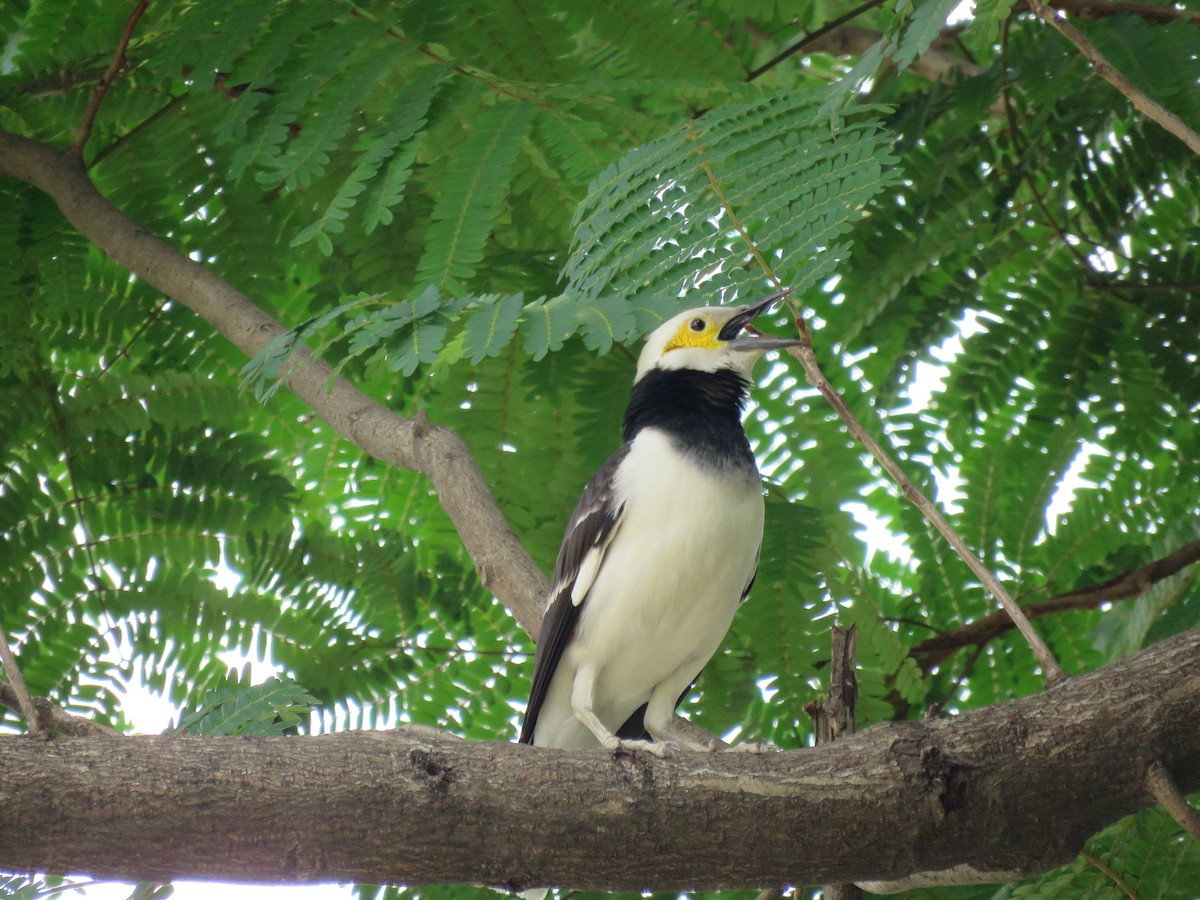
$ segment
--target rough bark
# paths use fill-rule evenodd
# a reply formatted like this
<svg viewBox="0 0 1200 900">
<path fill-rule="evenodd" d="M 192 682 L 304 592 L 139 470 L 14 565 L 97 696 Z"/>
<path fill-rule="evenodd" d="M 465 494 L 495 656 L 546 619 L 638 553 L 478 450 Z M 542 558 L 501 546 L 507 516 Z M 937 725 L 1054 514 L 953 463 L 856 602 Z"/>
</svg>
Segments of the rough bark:
<svg viewBox="0 0 1200 900">
<path fill-rule="evenodd" d="M 540 749 L 503 743 L 470 744 L 428 729 L 291 738 L 90 737 L 35 742 L 22 737 L 0 738 L 0 869 L 87 873 L 98 877 L 144 880 L 196 877 L 255 882 L 351 881 L 420 884 L 450 882 L 673 890 L 890 879 L 967 864 L 978 870 L 1031 874 L 1067 863 L 1093 832 L 1151 802 L 1144 783 L 1149 766 L 1160 764 L 1184 792 L 1200 790 L 1200 630 L 1169 639 L 1135 656 L 1022 699 L 948 719 L 879 725 L 831 745 L 777 754 L 683 754 L 672 760 Z"/>
</svg>

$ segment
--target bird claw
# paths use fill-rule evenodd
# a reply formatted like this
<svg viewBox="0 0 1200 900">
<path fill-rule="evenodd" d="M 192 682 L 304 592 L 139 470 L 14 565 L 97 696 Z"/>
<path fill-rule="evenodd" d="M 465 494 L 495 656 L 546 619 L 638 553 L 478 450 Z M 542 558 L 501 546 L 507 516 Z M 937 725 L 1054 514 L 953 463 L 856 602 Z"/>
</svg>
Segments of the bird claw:
<svg viewBox="0 0 1200 900">
<path fill-rule="evenodd" d="M 675 741 L 658 741 L 638 739 L 621 739 L 614 735 L 607 739 L 604 744 L 605 748 L 614 754 L 646 752 L 660 759 L 664 759 L 674 756 L 679 747 Z"/>
</svg>

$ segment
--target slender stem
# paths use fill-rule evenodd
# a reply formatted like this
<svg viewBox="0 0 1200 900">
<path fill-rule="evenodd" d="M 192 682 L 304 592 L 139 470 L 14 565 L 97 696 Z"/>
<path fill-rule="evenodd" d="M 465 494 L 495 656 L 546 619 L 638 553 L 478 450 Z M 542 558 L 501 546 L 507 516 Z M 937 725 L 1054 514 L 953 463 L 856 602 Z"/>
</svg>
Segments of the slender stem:
<svg viewBox="0 0 1200 900">
<path fill-rule="evenodd" d="M 866 432 L 824 375 L 817 362 L 808 327 L 800 315 L 796 313 L 795 321 L 801 340 L 800 346 L 791 348 L 787 351 L 800 362 L 810 383 L 818 389 L 846 424 L 849 431 L 875 458 L 900 487 L 904 496 L 920 510 L 977 576 L 986 589 L 997 599 L 1026 639 L 1050 685 L 1066 678 L 1066 674 L 1021 609 L 996 578 L 966 545 L 933 503 L 921 493 L 881 446 Z M 730 216 L 730 221 L 763 271 L 779 290 L 781 298 L 790 292 L 781 282 L 739 218 L 722 189 L 720 182 L 708 161 L 702 158 L 700 165 L 723 209 Z M 703 154 L 704 147 L 698 143 L 696 153 Z"/>
<path fill-rule="evenodd" d="M 1057 595 L 1036 603 L 1025 604 L 1022 609 L 1030 619 L 1077 610 L 1095 609 L 1104 603 L 1121 601 L 1139 596 L 1156 584 L 1200 561 L 1200 540 L 1184 545 L 1174 552 L 1143 566 L 1124 571 L 1111 578 Z M 1013 624 L 1003 611 L 997 611 L 951 631 L 937 634 L 918 643 L 909 651 L 909 655 L 917 659 L 922 670 L 927 672 L 962 648 L 969 646 L 981 647 L 1012 628 Z M 1196 579 L 1195 572 L 1187 581 Z M 927 627 L 924 623 L 911 623 Z"/>
<path fill-rule="evenodd" d="M 14 693 L 20 710 L 27 720 L 30 734 L 39 737 L 48 737 L 49 733 L 43 725 L 27 688 L 22 674 L 2 627 L 0 627 L 0 657 L 9 685 Z"/>
<path fill-rule="evenodd" d="M 1133 890 L 1125 879 L 1111 867 L 1094 855 L 1082 850 L 1079 855 L 1089 864 L 1109 877 L 1126 895 L 1134 900 L 1139 900 L 1137 893 Z"/>
<path fill-rule="evenodd" d="M 750 72 L 746 77 L 746 82 L 752 82 L 785 60 L 809 47 L 833 31 L 856 18 L 863 13 L 883 5 L 887 0 L 867 0 L 865 2 L 807 34 L 793 45 L 782 51 L 766 63 Z"/>
<path fill-rule="evenodd" d="M 111 63 L 93 90 L 87 106 L 73 138 L 69 151 L 76 158 L 82 159 L 83 150 L 92 133 L 94 122 L 100 107 L 111 85 L 125 65 L 127 48 L 136 26 L 152 0 L 141 0 L 128 17 L 120 38 Z"/>
<path fill-rule="evenodd" d="M 809 381 L 826 399 L 846 424 L 852 436 L 865 447 L 899 486 L 905 498 L 917 507 L 964 561 L 989 592 L 996 598 L 1025 638 L 1050 684 L 1066 678 L 1066 674 L 1014 599 L 953 529 L 937 507 L 921 493 L 884 449 L 862 426 L 824 375 L 817 362 L 809 330 L 802 318 L 796 317 L 796 324 L 802 344 L 787 351 L 801 364 Z"/>
<path fill-rule="evenodd" d="M 1057 30 L 1085 56 L 1096 73 L 1129 99 L 1134 107 L 1185 143 L 1195 153 L 1200 155 L 1200 135 L 1189 127 L 1175 114 L 1158 103 L 1134 85 L 1125 75 L 1115 68 L 1085 36 L 1063 17 L 1038 0 L 1026 0 L 1029 8 L 1034 14 Z"/>
<path fill-rule="evenodd" d="M 1168 771 L 1161 764 L 1155 763 L 1149 767 L 1146 777 L 1146 788 L 1163 807 L 1183 828 L 1193 839 L 1200 840 L 1200 814 L 1189 803 L 1178 787 Z"/>
<path fill-rule="evenodd" d="M 73 736 L 98 736 L 102 735 L 121 736 L 120 732 L 98 722 L 71 714 L 45 698 L 31 697 L 31 705 L 38 714 L 40 723 L 49 733 Z M 16 711 L 24 713 L 20 698 L 15 688 L 10 684 L 0 681 L 0 704 Z"/>
</svg>

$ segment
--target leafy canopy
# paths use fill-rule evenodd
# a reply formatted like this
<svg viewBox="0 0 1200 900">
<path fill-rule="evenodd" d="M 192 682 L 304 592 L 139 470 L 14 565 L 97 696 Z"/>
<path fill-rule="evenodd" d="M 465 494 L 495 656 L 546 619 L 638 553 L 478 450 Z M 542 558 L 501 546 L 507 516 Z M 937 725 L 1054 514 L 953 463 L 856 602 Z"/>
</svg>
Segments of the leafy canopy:
<svg viewBox="0 0 1200 900">
<path fill-rule="evenodd" d="M 306 341 L 373 395 L 407 416 L 422 411 L 466 437 L 516 534 L 547 569 L 580 488 L 616 443 L 637 341 L 681 307 L 759 296 L 776 280 L 796 288 L 827 372 L 853 408 L 945 506 L 967 541 L 1025 603 L 1091 584 L 1196 540 L 1199 502 L 1200 214 L 1191 155 L 1098 78 L 1070 45 L 1008 1 L 978 3 L 973 21 L 945 30 L 954 2 L 879 3 L 860 10 L 842 36 L 869 38 L 847 58 L 791 49 L 853 4 L 759 0 L 553 2 L 191 2 L 151 4 L 97 118 L 84 158 L 99 189 L 142 224 L 206 264 L 295 331 L 249 363 L 197 318 L 100 255 L 38 191 L 5 179 L 0 193 L 0 611 L 33 692 L 121 728 L 124 685 L 141 680 L 189 709 L 184 725 L 289 728 L 317 701 L 311 731 L 421 721 L 476 738 L 512 737 L 531 668 L 532 642 L 485 590 L 425 479 L 366 458 L 277 385 L 288 345 Z M 747 424 L 771 488 L 761 574 L 727 641 L 682 708 L 705 728 L 794 747 L 810 740 L 803 705 L 820 692 L 830 621 L 860 627 L 860 724 L 1000 701 L 1040 689 L 1029 650 L 1010 634 L 931 664 L 914 646 L 988 613 L 993 604 L 788 365 L 765 366 Z M 0 127 L 65 148 L 133 6 L 101 0 L 12 0 L 0 7 Z M 1126 602 L 1045 618 L 1038 624 L 1069 671 L 1087 670 L 1200 623 L 1195 567 Z M 1116 14 L 1077 24 L 1137 86 L 1192 123 L 1200 122 L 1200 32 L 1192 19 Z M 1150 897 L 1200 882 L 1200 856 L 1161 814 L 1149 811 L 1096 837 L 1089 849 Z M 1112 891 L 1109 874 L 1083 863 L 999 893 L 1004 896 Z M 220 652 L 264 656 L 298 689 L 228 678 Z"/>
</svg>

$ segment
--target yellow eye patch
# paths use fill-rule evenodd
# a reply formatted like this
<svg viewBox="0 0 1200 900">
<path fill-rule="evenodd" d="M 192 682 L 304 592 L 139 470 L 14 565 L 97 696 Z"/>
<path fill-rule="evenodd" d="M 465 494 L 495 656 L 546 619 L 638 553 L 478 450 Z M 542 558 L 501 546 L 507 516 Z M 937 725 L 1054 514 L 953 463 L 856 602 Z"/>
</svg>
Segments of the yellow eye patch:
<svg viewBox="0 0 1200 900">
<path fill-rule="evenodd" d="M 687 347 L 696 347 L 708 349 L 716 349 L 721 343 L 717 337 L 719 330 L 715 324 L 702 317 L 695 317 L 682 323 L 672 338 L 668 341 L 663 350 L 664 354 L 672 350 Z"/>
</svg>

